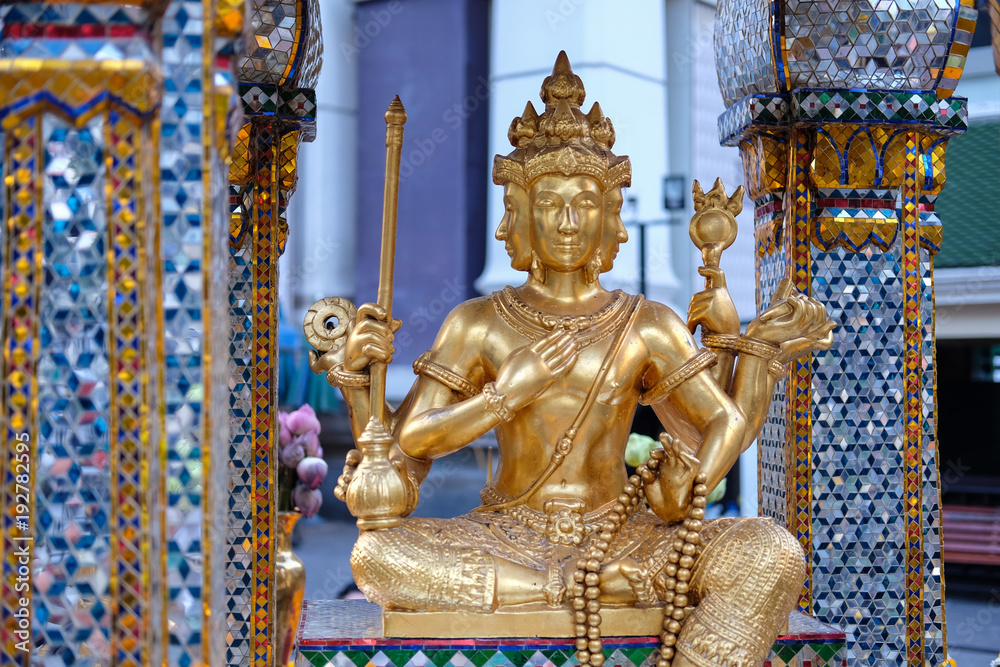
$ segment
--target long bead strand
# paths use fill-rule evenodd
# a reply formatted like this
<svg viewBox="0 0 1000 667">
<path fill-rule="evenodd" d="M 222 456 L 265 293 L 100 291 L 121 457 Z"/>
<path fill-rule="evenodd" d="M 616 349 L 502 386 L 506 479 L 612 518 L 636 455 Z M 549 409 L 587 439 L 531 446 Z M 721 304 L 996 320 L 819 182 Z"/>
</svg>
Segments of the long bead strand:
<svg viewBox="0 0 1000 667">
<path fill-rule="evenodd" d="M 604 659 L 600 628 L 601 622 L 599 594 L 600 570 L 614 537 L 632 514 L 638 509 L 644 496 L 641 474 L 643 467 L 653 471 L 658 470 L 661 461 L 651 456 L 645 465 L 640 467 L 637 474 L 631 476 L 608 516 L 601 525 L 599 534 L 586 557 L 577 561 L 572 591 L 575 635 L 576 656 L 581 667 L 603 667 Z M 705 484 L 707 477 L 703 474 L 698 474 L 693 488 L 694 496 L 686 518 L 668 555 L 667 603 L 665 607 L 660 653 L 657 667 L 670 667 L 679 630 L 689 603 L 688 592 L 690 575 L 698 545 L 708 490 Z"/>
</svg>

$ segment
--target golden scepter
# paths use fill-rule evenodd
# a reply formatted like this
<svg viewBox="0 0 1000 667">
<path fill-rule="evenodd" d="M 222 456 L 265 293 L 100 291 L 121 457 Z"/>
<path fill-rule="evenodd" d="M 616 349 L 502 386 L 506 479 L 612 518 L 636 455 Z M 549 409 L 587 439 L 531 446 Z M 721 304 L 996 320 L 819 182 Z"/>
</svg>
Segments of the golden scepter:
<svg viewBox="0 0 1000 667">
<path fill-rule="evenodd" d="M 373 362 L 370 369 L 370 418 L 364 430 L 357 440 L 357 445 L 363 457 L 347 489 L 346 498 L 349 510 L 358 519 L 357 526 L 363 530 L 387 528 L 399 525 L 407 507 L 407 491 L 400 473 L 392 464 L 388 455 L 393 439 L 386 424 L 385 405 L 385 390 L 387 363 Z M 400 99 L 396 96 L 385 113 L 386 129 L 386 155 L 380 271 L 377 303 L 385 311 L 385 321 L 391 325 L 392 296 L 398 196 L 403 128 L 407 117 Z"/>
<path fill-rule="evenodd" d="M 397 94 L 389 106 L 384 116 L 386 123 L 386 155 L 379 284 L 378 288 L 377 303 L 384 310 L 387 323 L 391 325 L 397 213 L 403 127 L 407 119 L 405 110 Z M 380 423 L 385 424 L 385 388 L 387 369 L 387 364 L 380 362 L 373 362 L 370 372 L 370 415 L 377 418 Z"/>
</svg>

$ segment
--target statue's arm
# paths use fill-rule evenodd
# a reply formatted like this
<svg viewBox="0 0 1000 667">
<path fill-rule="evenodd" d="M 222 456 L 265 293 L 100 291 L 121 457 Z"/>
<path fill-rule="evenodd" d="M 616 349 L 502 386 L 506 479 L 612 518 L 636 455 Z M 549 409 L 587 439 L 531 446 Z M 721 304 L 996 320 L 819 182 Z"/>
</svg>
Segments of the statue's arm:
<svg viewBox="0 0 1000 667">
<path fill-rule="evenodd" d="M 734 374 L 730 394 L 733 402 L 741 409 L 747 420 L 746 434 L 740 450 L 745 451 L 759 435 L 767 416 L 777 379 L 776 375 L 769 373 L 770 362 L 760 357 L 743 354 L 739 356 Z"/>
<path fill-rule="evenodd" d="M 456 308 L 446 319 L 430 353 L 430 357 L 437 366 L 471 382 L 480 393 L 464 399 L 454 388 L 447 388 L 440 380 L 420 375 L 411 402 L 401 408 L 395 433 L 402 452 L 416 459 L 431 460 L 453 452 L 472 442 L 529 404 L 549 387 L 556 378 L 569 370 L 575 361 L 577 351 L 574 337 L 561 329 L 534 343 L 515 349 L 494 369 L 482 352 L 489 330 L 495 326 L 495 313 L 488 299 L 474 299 Z"/>
<path fill-rule="evenodd" d="M 683 420 L 687 436 L 695 435 L 694 453 L 701 463 L 701 471 L 707 474 L 709 488 L 714 488 L 730 470 L 741 452 L 747 429 L 747 420 L 738 404 L 719 386 L 710 367 L 703 367 L 691 376 L 685 378 L 664 397 L 651 404 L 664 426 L 674 435 L 678 435 L 676 428 L 677 420 Z M 643 385 L 652 390 L 684 368 L 689 367 L 704 353 L 697 346 L 686 325 L 668 307 L 651 303 L 652 316 L 642 330 L 643 340 L 649 352 L 649 368 L 644 376 Z M 685 497 L 690 494 L 690 483 L 675 491 Z"/>
<path fill-rule="evenodd" d="M 740 353 L 729 394 L 746 416 L 748 424 L 746 436 L 742 449 L 746 449 L 760 433 L 768 412 L 778 378 L 786 373 L 786 364 L 815 350 L 828 349 L 833 341 L 832 332 L 836 324 L 828 317 L 825 307 L 821 302 L 795 291 L 788 279 L 780 281 L 770 306 L 749 324 L 743 342 L 748 346 Z"/>
<path fill-rule="evenodd" d="M 485 332 L 483 319 L 487 316 L 489 303 L 481 299 L 474 299 L 455 308 L 445 319 L 431 349 L 422 359 L 440 372 L 436 373 L 421 373 L 406 399 L 397 410 L 394 432 L 401 451 L 408 456 L 422 460 L 432 460 L 456 451 L 477 439 L 499 423 L 499 417 L 488 408 L 486 399 L 481 392 L 484 384 L 493 379 L 480 356 L 480 348 Z M 458 391 L 458 386 L 465 386 L 465 391 Z M 454 379 L 450 382 L 442 373 Z"/>
</svg>

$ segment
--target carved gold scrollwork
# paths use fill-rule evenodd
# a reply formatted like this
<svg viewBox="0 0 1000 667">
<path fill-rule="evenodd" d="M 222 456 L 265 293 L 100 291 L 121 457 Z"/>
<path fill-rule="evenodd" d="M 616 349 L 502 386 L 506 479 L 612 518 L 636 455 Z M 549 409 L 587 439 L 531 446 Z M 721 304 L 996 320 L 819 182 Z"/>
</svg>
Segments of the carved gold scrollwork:
<svg viewBox="0 0 1000 667">
<path fill-rule="evenodd" d="M 353 327 L 356 319 L 357 310 L 353 303 L 344 297 L 326 297 L 312 305 L 305 316 L 303 325 L 308 343 L 322 353 L 338 350 L 346 341 L 347 335 Z M 331 327 L 333 320 L 337 320 L 336 325 Z"/>
</svg>

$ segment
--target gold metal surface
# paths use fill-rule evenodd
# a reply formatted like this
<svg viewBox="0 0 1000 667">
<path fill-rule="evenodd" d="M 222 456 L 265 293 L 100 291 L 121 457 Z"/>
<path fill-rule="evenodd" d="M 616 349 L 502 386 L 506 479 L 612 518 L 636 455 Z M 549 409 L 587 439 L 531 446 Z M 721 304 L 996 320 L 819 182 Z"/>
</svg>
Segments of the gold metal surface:
<svg viewBox="0 0 1000 667">
<path fill-rule="evenodd" d="M 385 113 L 386 129 L 386 156 L 383 210 L 383 221 L 378 292 L 378 304 L 384 312 L 384 317 L 391 320 L 398 197 L 403 129 L 406 119 L 405 109 L 397 95 Z M 384 409 L 386 369 L 386 363 L 377 361 L 371 365 L 370 408 L 372 415 L 382 424 L 386 424 L 386 413 Z"/>
<path fill-rule="evenodd" d="M 562 609 L 552 609 L 543 604 L 530 604 L 502 608 L 491 614 L 472 614 L 460 612 L 414 612 L 390 610 L 383 610 L 383 636 L 387 638 L 427 638 L 431 632 L 435 638 L 482 638 L 518 636 L 527 637 L 572 637 L 574 632 L 572 616 Z M 662 607 L 611 608 L 602 613 L 601 631 L 607 636 L 656 636 L 660 634 L 663 616 Z"/>
<path fill-rule="evenodd" d="M 528 105 L 508 133 L 515 151 L 494 160 L 494 182 L 504 187 L 505 214 L 497 232 L 517 269 L 528 272 L 524 284 L 459 304 L 447 317 L 432 347 L 415 366 L 419 378 L 395 411 L 366 385 L 373 366 L 391 361 L 397 324 L 382 303 L 362 305 L 343 345 L 311 352 L 310 365 L 342 390 L 358 445 L 374 454 L 352 452 L 337 487 L 363 528 L 351 557 L 355 580 L 368 597 L 388 610 L 422 611 L 420 636 L 450 636 L 457 613 L 474 626 L 514 635 L 522 620 L 496 621 L 526 613 L 526 605 L 557 610 L 570 619 L 580 664 L 602 666 L 601 637 L 611 617 L 635 615 L 637 629 L 653 606 L 660 617 L 660 665 L 760 664 L 800 592 L 805 571 L 801 548 L 791 535 L 764 518 L 704 520 L 705 499 L 761 430 L 777 375 L 772 369 L 832 343 L 832 326 L 822 305 L 782 283 L 772 304 L 740 334 L 739 321 L 717 260 L 732 241 L 742 193 L 727 196 L 721 183 L 700 197 L 700 218 L 692 221 L 692 236 L 704 251 L 706 288 L 694 296 L 686 321 L 662 304 L 603 288 L 599 280 L 627 238 L 620 216 L 621 188 L 631 181 L 629 158 L 612 154 L 615 130 L 598 105 L 583 113 L 584 87 L 562 52 L 542 86 L 543 113 Z M 493 428 L 501 455 L 496 474 L 482 492 L 483 507 L 455 519 L 406 518 L 433 460 L 463 448 Z M 661 448 L 629 478 L 623 455 L 635 408 L 645 396 L 666 428 Z M 713 349 L 700 349 L 691 333 L 699 327 Z M 386 421 L 368 420 L 374 406 L 385 410 Z"/>
<path fill-rule="evenodd" d="M 301 515 L 297 512 L 278 512 L 276 524 L 274 528 L 276 535 L 275 562 L 275 621 L 276 665 L 280 667 L 290 666 L 294 663 L 293 648 L 303 604 L 305 584 L 305 566 L 292 550 L 292 533 L 297 522 Z"/>
</svg>

